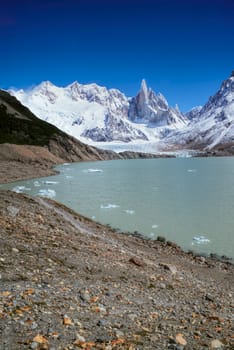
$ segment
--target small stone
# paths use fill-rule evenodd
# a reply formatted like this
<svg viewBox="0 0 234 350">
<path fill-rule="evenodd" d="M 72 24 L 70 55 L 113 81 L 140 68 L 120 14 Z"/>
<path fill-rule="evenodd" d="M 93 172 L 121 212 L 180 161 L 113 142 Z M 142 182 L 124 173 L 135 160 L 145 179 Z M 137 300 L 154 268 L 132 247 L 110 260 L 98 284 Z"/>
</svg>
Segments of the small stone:
<svg viewBox="0 0 234 350">
<path fill-rule="evenodd" d="M 86 341 L 85 338 L 78 333 L 77 332 L 76 337 L 77 338 L 74 344 L 81 342 L 85 342 Z"/>
<path fill-rule="evenodd" d="M 135 321 L 135 318 L 136 320 L 138 316 L 135 314 L 129 314 L 127 315 L 130 320 Z"/>
<path fill-rule="evenodd" d="M 167 242 L 166 241 L 165 237 L 161 236 L 158 236 L 157 239 L 157 241 L 165 243 L 163 242 Z"/>
<path fill-rule="evenodd" d="M 210 342 L 212 343 L 210 344 L 212 349 L 218 349 L 222 347 L 223 345 L 223 343 L 217 339 L 214 340 Z"/>
<path fill-rule="evenodd" d="M 205 300 L 212 302 L 214 302 L 214 298 L 209 294 L 206 294 L 205 296 Z"/>
<path fill-rule="evenodd" d="M 202 263 L 203 265 L 206 261 L 205 257 L 201 256 L 197 256 L 195 259 L 196 261 Z"/>
<path fill-rule="evenodd" d="M 184 348 L 184 346 L 182 345 L 177 344 L 176 346 L 176 350 L 183 350 Z"/>
<path fill-rule="evenodd" d="M 69 325 L 73 325 L 73 323 L 71 319 L 66 315 L 65 315 L 63 319 L 63 324 L 67 326 Z"/>
<path fill-rule="evenodd" d="M 145 266 L 145 265 L 144 261 L 140 259 L 137 257 L 132 257 L 129 259 L 129 263 L 130 262 L 136 265 L 137 266 L 141 266 L 139 267 Z"/>
<path fill-rule="evenodd" d="M 20 251 L 16 248 L 12 248 L 12 252 L 17 253 Z"/>
<path fill-rule="evenodd" d="M 89 302 L 90 298 L 90 295 L 88 291 L 87 290 L 85 291 L 80 292 L 80 297 L 83 301 L 88 302 Z"/>
<path fill-rule="evenodd" d="M 14 217 L 18 214 L 19 210 L 19 209 L 13 206 L 9 206 L 8 205 L 7 210 L 12 217 Z"/>
<path fill-rule="evenodd" d="M 36 342 L 32 342 L 30 346 L 30 349 L 34 350 L 38 348 L 39 345 L 40 344 Z"/>
<path fill-rule="evenodd" d="M 184 339 L 183 334 L 179 333 L 176 335 L 176 342 L 181 345 L 184 346 L 187 344 L 187 341 Z"/>
<path fill-rule="evenodd" d="M 99 326 L 105 326 L 107 323 L 107 321 L 105 320 L 99 320 L 97 324 Z"/>
<path fill-rule="evenodd" d="M 177 269 L 176 266 L 169 264 L 163 263 L 158 264 L 163 267 L 165 268 L 163 269 L 169 270 L 172 274 L 176 274 L 177 273 Z"/>
<path fill-rule="evenodd" d="M 33 322 L 31 326 L 31 329 L 36 329 L 38 326 L 36 322 Z"/>
<path fill-rule="evenodd" d="M 123 332 L 119 330 L 115 330 L 115 334 L 117 338 L 123 338 L 124 337 L 124 333 Z"/>
</svg>

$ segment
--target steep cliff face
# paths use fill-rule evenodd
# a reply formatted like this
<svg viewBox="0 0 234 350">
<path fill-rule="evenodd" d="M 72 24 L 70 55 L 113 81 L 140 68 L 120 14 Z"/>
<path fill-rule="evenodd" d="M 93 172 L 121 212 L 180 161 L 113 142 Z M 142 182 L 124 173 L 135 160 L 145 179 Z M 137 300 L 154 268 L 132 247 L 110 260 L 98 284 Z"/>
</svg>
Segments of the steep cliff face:
<svg viewBox="0 0 234 350">
<path fill-rule="evenodd" d="M 174 108 L 169 107 L 168 103 L 164 96 L 161 94 L 156 95 L 154 91 L 148 88 L 145 80 L 142 79 L 141 88 L 137 96 L 130 101 L 129 118 L 133 121 L 138 122 L 142 122 L 150 124 L 155 127 L 159 126 L 160 127 L 175 126 L 173 127 L 178 128 L 186 125 L 186 119 L 179 110 L 178 108 L 172 109 Z"/>
</svg>

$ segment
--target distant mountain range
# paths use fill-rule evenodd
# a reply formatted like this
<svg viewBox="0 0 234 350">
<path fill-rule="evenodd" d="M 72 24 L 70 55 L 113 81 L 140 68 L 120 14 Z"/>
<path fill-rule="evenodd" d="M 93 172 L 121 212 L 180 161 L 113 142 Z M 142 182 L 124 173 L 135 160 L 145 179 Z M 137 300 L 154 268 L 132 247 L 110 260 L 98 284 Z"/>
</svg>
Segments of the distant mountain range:
<svg viewBox="0 0 234 350">
<path fill-rule="evenodd" d="M 128 98 L 117 89 L 109 89 L 93 84 L 83 85 L 76 82 L 64 88 L 55 86 L 50 82 L 44 82 L 30 90 L 12 90 L 9 92 L 13 95 L 31 110 L 36 115 L 42 119 L 55 125 L 62 130 L 87 143 L 110 142 L 157 141 L 172 130 L 184 127 L 188 121 L 186 117 L 180 112 L 178 108 L 172 109 L 168 104 L 165 98 L 160 94 L 156 95 L 152 90 L 147 88 L 145 80 L 143 80 L 138 95 L 133 98 Z"/>
<path fill-rule="evenodd" d="M 91 145 L 110 145 L 114 143 L 143 144 L 151 143 L 155 144 L 155 149 L 189 149 L 211 150 L 220 147 L 232 147 L 234 140 L 234 78 L 233 73 L 221 86 L 220 90 L 203 106 L 193 108 L 189 113 L 183 114 L 178 107 L 170 107 L 165 97 L 161 93 L 156 94 L 153 90 L 148 88 L 145 81 L 142 81 L 139 93 L 134 98 L 129 98 L 116 89 L 110 89 L 93 84 L 83 85 L 75 82 L 65 87 L 58 87 L 47 81 L 29 90 L 9 90 L 12 94 L 40 118 L 55 125 L 60 129 L 80 140 Z"/>
</svg>

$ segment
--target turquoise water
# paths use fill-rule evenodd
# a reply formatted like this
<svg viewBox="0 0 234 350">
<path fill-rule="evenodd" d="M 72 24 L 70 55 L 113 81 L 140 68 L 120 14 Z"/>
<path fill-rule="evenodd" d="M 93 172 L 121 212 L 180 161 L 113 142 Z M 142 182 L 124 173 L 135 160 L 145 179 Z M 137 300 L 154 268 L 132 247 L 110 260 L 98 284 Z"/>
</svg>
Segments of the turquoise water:
<svg viewBox="0 0 234 350">
<path fill-rule="evenodd" d="M 4 185 L 0 187 L 28 193 L 49 196 L 67 205 L 82 214 L 100 222 L 107 224 L 125 231 L 138 231 L 151 238 L 155 238 L 160 235 L 178 243 L 181 247 L 207 253 L 213 252 L 234 257 L 234 157 L 225 157 L 223 158 L 185 158 L 165 159 L 123 160 L 66 164 L 56 168 L 60 171 L 59 175 Z"/>
</svg>

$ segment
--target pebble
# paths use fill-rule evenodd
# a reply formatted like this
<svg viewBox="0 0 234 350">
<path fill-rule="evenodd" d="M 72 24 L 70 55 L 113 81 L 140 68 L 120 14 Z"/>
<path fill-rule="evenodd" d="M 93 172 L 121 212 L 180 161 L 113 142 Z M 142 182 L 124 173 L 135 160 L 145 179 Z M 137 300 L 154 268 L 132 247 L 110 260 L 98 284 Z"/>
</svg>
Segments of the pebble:
<svg viewBox="0 0 234 350">
<path fill-rule="evenodd" d="M 223 345 L 223 343 L 217 339 L 214 340 L 210 342 L 212 343 L 210 344 L 212 349 L 220 349 Z"/>
<path fill-rule="evenodd" d="M 20 251 L 16 248 L 12 248 L 12 252 L 17 253 Z"/>
<path fill-rule="evenodd" d="M 169 264 L 163 263 L 158 264 L 163 267 L 165 268 L 163 269 L 169 270 L 172 274 L 176 274 L 177 273 L 177 269 L 176 266 Z"/>
<path fill-rule="evenodd" d="M 145 265 L 144 261 L 140 259 L 137 257 L 132 257 L 129 259 L 129 263 L 130 262 L 136 265 L 137 266 L 141 267 Z"/>
<path fill-rule="evenodd" d="M 38 326 L 36 322 L 33 322 L 31 326 L 32 331 L 33 330 L 37 328 Z"/>
<path fill-rule="evenodd" d="M 80 293 L 80 297 L 83 301 L 88 302 L 89 302 L 90 298 L 90 295 L 88 291 L 83 291 L 81 292 Z"/>
<path fill-rule="evenodd" d="M 97 324 L 99 326 L 105 326 L 107 323 L 107 321 L 105 320 L 99 320 Z"/>
<path fill-rule="evenodd" d="M 133 320 L 137 319 L 138 315 L 137 317 L 137 314 L 129 314 L 127 315 L 130 320 L 135 321 Z"/>
<path fill-rule="evenodd" d="M 84 341 L 86 341 L 85 338 L 78 333 L 76 335 L 76 341 L 86 342 Z"/>
<path fill-rule="evenodd" d="M 30 349 L 34 350 L 38 348 L 38 343 L 36 342 L 32 342 L 30 346 Z"/>
<path fill-rule="evenodd" d="M 123 332 L 119 330 L 115 330 L 115 334 L 117 338 L 123 338 L 124 337 L 124 333 Z"/>
<path fill-rule="evenodd" d="M 8 205 L 7 210 L 12 217 L 14 217 L 18 214 L 19 210 L 19 209 L 13 206 L 9 206 Z"/>
<path fill-rule="evenodd" d="M 180 333 L 176 335 L 176 342 L 180 345 L 184 346 L 188 343 L 187 342 L 184 337 L 183 334 Z"/>
</svg>

